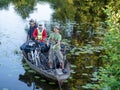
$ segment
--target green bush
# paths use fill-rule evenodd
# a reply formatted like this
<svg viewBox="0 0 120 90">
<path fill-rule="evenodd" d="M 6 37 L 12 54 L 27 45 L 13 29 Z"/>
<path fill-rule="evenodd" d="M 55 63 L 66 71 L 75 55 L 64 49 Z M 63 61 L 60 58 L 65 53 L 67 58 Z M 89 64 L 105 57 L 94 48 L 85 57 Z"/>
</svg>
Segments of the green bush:
<svg viewBox="0 0 120 90">
<path fill-rule="evenodd" d="M 103 59 L 103 63 L 104 63 L 103 67 L 100 67 L 97 75 L 92 77 L 97 78 L 98 82 L 97 84 L 93 84 L 92 83 L 91 88 L 97 90 L 95 89 L 100 90 L 98 89 L 103 90 L 120 90 L 120 26 L 119 22 L 120 18 L 120 10 L 113 11 L 111 7 L 107 6 L 107 9 L 104 9 L 104 10 L 108 17 L 107 17 L 106 21 L 107 25 L 107 29 L 105 30 L 107 30 L 104 36 L 103 46 L 105 50 L 106 55 L 105 56 Z"/>
</svg>

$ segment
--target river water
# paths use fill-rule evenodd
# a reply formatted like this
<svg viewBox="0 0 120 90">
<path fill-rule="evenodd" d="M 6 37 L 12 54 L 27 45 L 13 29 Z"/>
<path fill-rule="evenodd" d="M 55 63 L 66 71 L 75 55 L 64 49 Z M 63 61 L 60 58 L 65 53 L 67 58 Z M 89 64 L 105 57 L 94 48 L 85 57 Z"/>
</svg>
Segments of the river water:
<svg viewBox="0 0 120 90">
<path fill-rule="evenodd" d="M 22 64 L 22 55 L 20 51 L 20 44 L 21 46 L 26 39 L 26 36 L 25 27 L 28 23 L 28 21 L 32 18 L 33 18 L 39 21 L 42 20 L 44 20 L 49 21 L 53 12 L 53 11 L 50 7 L 48 3 L 40 4 L 38 3 L 35 8 L 38 8 L 31 14 L 30 14 L 29 18 L 25 19 L 23 19 L 15 12 L 14 7 L 12 4 L 9 4 L 8 9 L 1 9 L 0 12 L 0 90 L 33 90 L 33 86 L 27 86 L 27 84 L 19 80 L 19 75 L 24 75 L 25 71 Z M 42 12 L 45 10 L 47 10 L 47 12 Z M 41 90 L 43 89 L 38 89 Z"/>
</svg>

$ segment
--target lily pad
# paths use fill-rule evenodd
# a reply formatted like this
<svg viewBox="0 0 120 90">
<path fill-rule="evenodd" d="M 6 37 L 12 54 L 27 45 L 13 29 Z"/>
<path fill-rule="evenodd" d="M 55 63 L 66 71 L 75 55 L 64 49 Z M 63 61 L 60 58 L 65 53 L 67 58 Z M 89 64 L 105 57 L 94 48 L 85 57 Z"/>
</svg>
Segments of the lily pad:
<svg viewBox="0 0 120 90">
<path fill-rule="evenodd" d="M 42 80 L 44 79 L 40 80 L 42 82 L 46 82 L 46 80 Z"/>
<path fill-rule="evenodd" d="M 50 85 L 55 85 L 55 83 L 53 82 L 49 82 Z"/>
<path fill-rule="evenodd" d="M 93 66 L 87 66 L 84 68 L 89 68 L 87 69 L 92 68 L 93 68 Z"/>
<path fill-rule="evenodd" d="M 77 72 L 73 71 L 74 72 L 70 72 L 74 74 Z"/>
<path fill-rule="evenodd" d="M 12 74 L 8 74 L 9 78 L 10 77 L 14 76 Z"/>
<path fill-rule="evenodd" d="M 96 52 L 102 52 L 98 50 L 97 50 Z"/>
<path fill-rule="evenodd" d="M 33 70 L 28 70 L 29 73 L 35 73 L 35 71 Z"/>
<path fill-rule="evenodd" d="M 82 54 L 86 54 L 85 50 L 84 52 L 79 52 Z"/>
<path fill-rule="evenodd" d="M 95 78 L 89 78 L 93 81 L 97 81 L 99 79 Z"/>
<path fill-rule="evenodd" d="M 29 70 L 31 68 L 28 66 L 23 67 L 27 70 Z"/>
<path fill-rule="evenodd" d="M 93 53 L 91 50 L 87 50 L 86 53 L 90 54 L 94 54 Z"/>
<path fill-rule="evenodd" d="M 19 52 L 16 50 L 14 50 L 14 54 L 18 54 Z"/>
<path fill-rule="evenodd" d="M 75 55 L 80 55 L 80 52 L 75 52 Z"/>
<path fill-rule="evenodd" d="M 86 73 L 82 73 L 83 76 L 88 76 L 88 74 Z"/>
<path fill-rule="evenodd" d="M 26 63 L 23 64 L 24 67 L 29 65 Z"/>
<path fill-rule="evenodd" d="M 7 88 L 2 88 L 2 90 L 10 90 Z"/>
<path fill-rule="evenodd" d="M 72 79 L 72 77 L 69 77 L 69 79 Z"/>
<path fill-rule="evenodd" d="M 82 86 L 82 88 L 86 89 L 90 89 L 86 86 Z"/>
<path fill-rule="evenodd" d="M 90 89 L 92 85 L 93 84 L 87 84 L 84 86 L 81 87 L 85 89 Z"/>
<path fill-rule="evenodd" d="M 39 76 L 35 76 L 36 80 L 37 79 L 41 78 Z"/>
<path fill-rule="evenodd" d="M 64 83 L 67 83 L 68 81 L 69 80 L 65 80 Z"/>
<path fill-rule="evenodd" d="M 70 65 L 71 68 L 76 68 L 78 66 L 74 65 Z"/>
<path fill-rule="evenodd" d="M 75 73 L 75 71 L 74 70 L 70 70 L 71 73 Z"/>
</svg>

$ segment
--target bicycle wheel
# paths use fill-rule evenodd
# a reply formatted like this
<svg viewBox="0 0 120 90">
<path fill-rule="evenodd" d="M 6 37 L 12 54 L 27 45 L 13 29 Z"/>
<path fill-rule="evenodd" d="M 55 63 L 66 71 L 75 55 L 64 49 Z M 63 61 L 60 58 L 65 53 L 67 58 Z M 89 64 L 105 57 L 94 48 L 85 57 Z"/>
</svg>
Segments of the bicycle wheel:
<svg viewBox="0 0 120 90">
<path fill-rule="evenodd" d="M 40 61 L 44 68 L 45 69 L 49 69 L 49 67 L 48 60 L 45 55 L 41 53 L 40 56 Z"/>
</svg>

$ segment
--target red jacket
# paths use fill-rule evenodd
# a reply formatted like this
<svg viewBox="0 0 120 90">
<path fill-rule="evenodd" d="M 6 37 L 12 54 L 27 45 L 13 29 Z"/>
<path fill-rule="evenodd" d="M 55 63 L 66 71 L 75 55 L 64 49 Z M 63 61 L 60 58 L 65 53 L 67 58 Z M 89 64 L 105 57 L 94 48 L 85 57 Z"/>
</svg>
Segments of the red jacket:
<svg viewBox="0 0 120 90">
<path fill-rule="evenodd" d="M 40 42 L 44 42 L 44 40 L 47 36 L 46 29 L 43 29 L 42 36 L 42 40 L 41 38 Z M 38 29 L 36 27 L 33 33 L 33 37 L 36 38 L 38 35 Z"/>
</svg>

